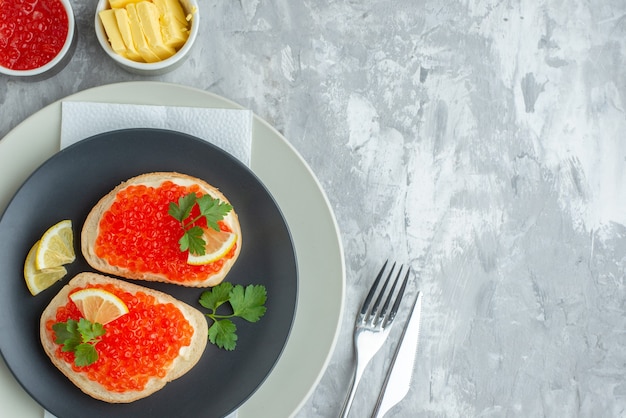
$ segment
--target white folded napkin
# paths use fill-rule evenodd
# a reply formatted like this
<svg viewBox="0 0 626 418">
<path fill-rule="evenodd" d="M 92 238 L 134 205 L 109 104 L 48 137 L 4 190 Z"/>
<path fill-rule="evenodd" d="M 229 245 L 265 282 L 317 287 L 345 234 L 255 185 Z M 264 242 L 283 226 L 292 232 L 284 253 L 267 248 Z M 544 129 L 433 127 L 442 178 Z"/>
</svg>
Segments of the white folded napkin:
<svg viewBox="0 0 626 418">
<path fill-rule="evenodd" d="M 94 135 L 114 130 L 130 128 L 151 128 L 168 129 L 192 135 L 205 140 L 225 150 L 249 166 L 250 162 L 252 131 L 252 114 L 251 110 L 138 105 L 63 101 L 62 105 L 61 130 L 61 149 Z M 45 411 L 44 418 L 57 418 L 49 412 Z M 236 411 L 225 418 L 237 418 Z"/>
<path fill-rule="evenodd" d="M 201 138 L 225 150 L 249 166 L 250 160 L 252 129 L 252 114 L 250 110 L 140 105 L 63 101 L 62 105 L 61 144 L 62 148 L 94 135 L 114 130 L 129 128 L 154 128 L 174 130 Z"/>
</svg>

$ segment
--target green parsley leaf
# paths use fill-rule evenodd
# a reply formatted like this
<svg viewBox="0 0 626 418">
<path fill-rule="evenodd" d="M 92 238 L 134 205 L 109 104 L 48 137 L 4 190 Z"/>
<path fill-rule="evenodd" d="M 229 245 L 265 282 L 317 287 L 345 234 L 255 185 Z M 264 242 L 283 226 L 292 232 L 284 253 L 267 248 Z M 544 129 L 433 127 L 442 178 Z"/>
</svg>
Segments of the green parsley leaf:
<svg viewBox="0 0 626 418">
<path fill-rule="evenodd" d="M 234 314 L 250 322 L 257 322 L 264 314 L 266 310 L 264 304 L 266 300 L 266 290 L 264 286 L 256 285 L 248 285 L 245 289 L 240 285 L 236 285 L 232 291 L 230 302 L 233 308 Z"/>
<path fill-rule="evenodd" d="M 202 238 L 203 234 L 203 230 L 199 226 L 195 226 L 187 230 L 184 234 L 179 241 L 181 251 L 185 251 L 188 250 L 192 253 L 199 255 L 203 255 L 205 252 L 205 248 L 206 244 Z"/>
<path fill-rule="evenodd" d="M 238 338 L 236 334 L 236 326 L 230 319 L 223 319 L 221 320 L 215 321 L 208 331 L 209 340 L 220 348 L 230 351 L 234 350 L 236 346 L 236 342 Z"/>
<path fill-rule="evenodd" d="M 75 356 L 74 362 L 76 366 L 80 367 L 89 365 L 97 361 L 98 355 L 95 346 L 100 340 L 99 337 L 105 334 L 104 326 L 98 323 L 93 323 L 82 317 L 79 321 L 71 319 L 65 322 L 61 322 L 53 324 L 53 330 L 55 334 L 55 343 L 63 345 L 62 351 L 67 352 L 74 352 Z"/>
<path fill-rule="evenodd" d="M 196 202 L 196 194 L 192 192 L 178 199 L 178 205 L 170 201 L 168 213 L 169 214 L 174 217 L 177 221 L 182 222 L 188 217 L 189 217 L 192 209 Z"/>
<path fill-rule="evenodd" d="M 180 223 L 183 230 L 183 236 L 179 239 L 179 244 L 181 252 L 188 251 L 193 254 L 198 255 L 204 255 L 206 243 L 203 238 L 203 233 L 202 228 L 194 224 L 204 216 L 209 227 L 218 231 L 220 230 L 218 222 L 232 209 L 231 205 L 209 195 L 202 195 L 199 199 L 195 193 L 190 193 L 178 199 L 178 203 L 170 202 L 168 212 L 173 217 Z M 191 215 L 193 208 L 197 203 L 200 214 L 192 219 L 188 219 Z"/>
<path fill-rule="evenodd" d="M 230 293 L 233 287 L 231 283 L 227 282 L 223 282 L 213 287 L 210 291 L 206 291 L 202 293 L 199 302 L 202 306 L 213 311 L 215 311 L 218 307 L 224 303 L 228 302 L 230 298 Z"/>
<path fill-rule="evenodd" d="M 81 343 L 76 347 L 75 352 L 75 358 L 74 362 L 76 366 L 81 367 L 90 365 L 98 360 L 98 354 L 93 344 L 87 343 Z"/>
<path fill-rule="evenodd" d="M 210 195 L 204 195 L 196 201 L 200 209 L 200 213 L 206 218 L 207 225 L 217 231 L 221 230 L 217 222 L 223 219 L 232 208 L 230 204 L 221 201 L 221 200 L 212 198 Z"/>
<path fill-rule="evenodd" d="M 228 282 L 223 282 L 213 288 L 202 293 L 199 300 L 199 304 L 211 311 L 205 315 L 214 322 L 209 328 L 209 340 L 214 344 L 229 351 L 235 349 L 238 338 L 236 334 L 236 325 L 229 318 L 239 317 L 249 322 L 256 322 L 265 314 L 266 310 L 265 304 L 267 297 L 266 287 L 259 285 L 249 285 L 244 288 L 242 285 L 233 285 Z M 231 307 L 231 312 L 221 314 L 217 313 L 218 308 L 227 304 Z"/>
<path fill-rule="evenodd" d="M 83 343 L 87 343 L 98 340 L 97 338 L 105 334 L 105 332 L 102 324 L 96 323 L 92 323 L 85 318 L 81 318 L 78 323 L 77 328 L 81 335 Z"/>
<path fill-rule="evenodd" d="M 82 340 L 81 336 L 77 328 L 77 321 L 73 320 L 69 320 L 65 323 L 56 323 L 52 326 L 56 336 L 55 343 L 63 345 L 62 351 L 67 352 L 71 352 L 75 351 L 76 346 L 80 344 Z"/>
</svg>

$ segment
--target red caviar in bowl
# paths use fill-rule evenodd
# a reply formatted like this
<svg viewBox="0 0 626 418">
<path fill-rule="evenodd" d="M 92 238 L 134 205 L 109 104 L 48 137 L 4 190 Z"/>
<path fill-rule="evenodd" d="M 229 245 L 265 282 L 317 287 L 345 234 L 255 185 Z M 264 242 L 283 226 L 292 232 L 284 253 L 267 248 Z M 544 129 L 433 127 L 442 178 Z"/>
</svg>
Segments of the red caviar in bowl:
<svg viewBox="0 0 626 418">
<path fill-rule="evenodd" d="M 29 70 L 41 67 L 53 60 L 59 54 L 65 43 L 69 29 L 68 16 L 66 10 L 60 0 L 1 0 L 0 5 L 0 66 L 13 70 Z"/>
<path fill-rule="evenodd" d="M 138 391 L 143 390 L 150 378 L 165 376 L 169 367 L 182 348 L 190 345 L 194 330 L 180 310 L 170 303 L 158 303 L 154 297 L 141 292 L 133 294 L 118 288 L 112 284 L 89 286 L 103 289 L 116 295 L 129 307 L 129 313 L 105 325 L 105 333 L 95 347 L 99 357 L 97 361 L 89 366 L 79 367 L 74 365 L 74 352 L 62 352 L 62 345 L 58 345 L 54 355 L 71 365 L 75 372 L 86 374 L 90 380 L 97 382 L 110 391 L 115 392 Z M 81 315 L 74 303 L 68 297 L 68 303 L 58 308 L 55 320 L 50 320 L 45 324 L 49 338 L 54 342 L 55 336 L 52 326 L 58 322 L 65 322 L 69 319 L 79 320 Z M 72 293 L 81 289 L 76 287 Z"/>
<path fill-rule="evenodd" d="M 191 265 L 187 263 L 187 253 L 180 250 L 179 240 L 184 232 L 177 220 L 168 214 L 170 201 L 177 203 L 179 198 L 191 192 L 201 195 L 199 185 L 182 186 L 166 180 L 158 187 L 151 187 L 144 185 L 132 185 L 120 191 L 112 205 L 103 215 L 99 224 L 99 230 L 95 245 L 95 254 L 99 257 L 105 259 L 110 265 L 127 269 L 134 272 L 163 274 L 174 281 L 182 282 L 195 280 L 220 271 L 226 259 L 231 259 L 235 255 L 236 244 L 226 256 L 212 263 L 204 265 Z M 207 229 L 206 219 L 201 218 L 194 224 Z M 193 220 L 200 212 L 196 206 L 189 217 Z M 232 232 L 224 222 L 219 221 L 220 228 L 225 231 Z"/>
</svg>

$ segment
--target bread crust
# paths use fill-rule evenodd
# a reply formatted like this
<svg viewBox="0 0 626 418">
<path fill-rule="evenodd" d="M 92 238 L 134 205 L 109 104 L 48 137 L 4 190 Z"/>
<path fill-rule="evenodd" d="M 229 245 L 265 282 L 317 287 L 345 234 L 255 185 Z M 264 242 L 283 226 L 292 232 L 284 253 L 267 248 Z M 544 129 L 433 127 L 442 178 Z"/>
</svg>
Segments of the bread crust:
<svg viewBox="0 0 626 418">
<path fill-rule="evenodd" d="M 177 184 L 187 185 L 198 184 L 203 192 L 230 204 L 227 198 L 215 187 L 200 179 L 188 175 L 175 172 L 153 172 L 134 177 L 122 183 L 102 198 L 92 209 L 86 219 L 81 232 L 81 251 L 89 265 L 101 272 L 135 280 L 166 282 L 189 287 L 212 287 L 222 282 L 236 261 L 241 251 L 242 239 L 241 229 L 238 218 L 234 208 L 225 216 L 224 221 L 237 236 L 235 253 L 232 258 L 225 260 L 223 267 L 216 274 L 209 274 L 195 281 L 187 281 L 183 282 L 174 280 L 161 274 L 134 272 L 124 268 L 110 265 L 106 260 L 99 257 L 95 254 L 95 242 L 99 234 L 99 226 L 100 220 L 104 214 L 111 206 L 119 192 L 127 187 L 140 184 L 157 186 L 168 180 L 172 181 Z"/>
<path fill-rule="evenodd" d="M 90 272 L 84 272 L 77 275 L 64 286 L 43 311 L 40 321 L 40 338 L 44 350 L 54 365 L 82 391 L 96 399 L 111 403 L 128 403 L 148 396 L 164 387 L 167 383 L 182 376 L 194 367 L 201 357 L 206 348 L 208 337 L 206 318 L 201 312 L 183 302 L 178 300 L 167 294 L 151 289 L 121 280 Z M 46 323 L 50 320 L 55 320 L 57 308 L 64 305 L 68 302 L 71 290 L 77 287 L 108 283 L 112 284 L 134 294 L 140 291 L 153 296 L 161 303 L 172 303 L 180 310 L 194 330 L 190 345 L 182 348 L 178 356 L 170 366 L 164 378 L 152 377 L 142 391 L 129 391 L 121 393 L 109 391 L 98 383 L 90 380 L 84 373 L 75 373 L 69 364 L 55 356 L 57 345 L 50 337 L 46 330 Z"/>
</svg>

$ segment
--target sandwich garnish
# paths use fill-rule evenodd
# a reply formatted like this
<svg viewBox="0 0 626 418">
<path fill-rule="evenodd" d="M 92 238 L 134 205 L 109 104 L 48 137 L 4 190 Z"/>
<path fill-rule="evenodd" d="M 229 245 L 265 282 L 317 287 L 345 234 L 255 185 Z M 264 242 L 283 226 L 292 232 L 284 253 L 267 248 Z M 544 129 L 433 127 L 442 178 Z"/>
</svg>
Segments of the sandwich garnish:
<svg viewBox="0 0 626 418">
<path fill-rule="evenodd" d="M 170 202 L 168 213 L 179 222 L 183 231 L 183 235 L 178 242 L 181 252 L 189 251 L 188 264 L 201 265 L 210 263 L 226 255 L 236 243 L 237 235 L 228 231 L 223 231 L 220 227 L 220 222 L 232 209 L 231 205 L 207 194 L 198 197 L 196 193 L 192 192 L 179 198 L 178 203 Z M 204 217 L 208 228 L 203 228 L 196 223 Z"/>
<path fill-rule="evenodd" d="M 100 337 L 104 335 L 105 331 L 103 325 L 99 323 L 92 323 L 84 318 L 80 318 L 79 321 L 73 319 L 69 319 L 65 322 L 55 323 L 52 327 L 55 334 L 55 343 L 62 345 L 62 352 L 73 352 L 75 355 L 74 362 L 75 366 L 80 367 L 87 366 L 96 362 L 99 357 L 94 345 L 100 341 Z"/>
<path fill-rule="evenodd" d="M 24 277 L 28 289 L 33 296 L 48 288 L 61 279 L 67 274 L 66 265 L 71 263 L 75 260 L 74 237 L 71 220 L 67 219 L 59 222 L 47 229 L 41 237 L 31 248 L 24 263 Z"/>
<path fill-rule="evenodd" d="M 129 312 L 127 305 L 114 294 L 99 288 L 85 288 L 72 293 L 69 297 L 83 316 L 79 320 L 69 319 L 65 322 L 55 323 L 52 327 L 55 333 L 55 343 L 63 345 L 62 352 L 73 352 L 75 356 L 74 364 L 78 367 L 87 366 L 99 360 L 95 346 L 105 334 L 104 326 Z"/>
<path fill-rule="evenodd" d="M 234 285 L 228 282 L 223 282 L 209 290 L 203 292 L 199 300 L 200 304 L 212 312 L 204 314 L 214 322 L 209 328 L 208 333 L 209 341 L 219 347 L 229 351 L 235 350 L 236 342 L 238 338 L 236 334 L 237 327 L 231 318 L 238 317 L 252 323 L 257 322 L 266 312 L 265 302 L 267 298 L 266 288 L 262 285 L 249 285 L 244 288 L 242 285 Z M 228 303 L 231 309 L 231 313 L 218 314 L 217 311 L 219 307 Z"/>
</svg>

